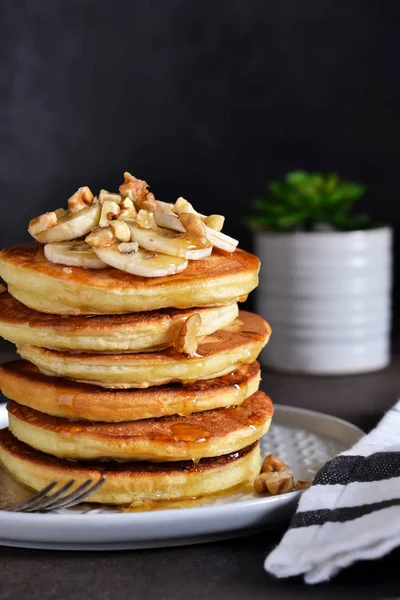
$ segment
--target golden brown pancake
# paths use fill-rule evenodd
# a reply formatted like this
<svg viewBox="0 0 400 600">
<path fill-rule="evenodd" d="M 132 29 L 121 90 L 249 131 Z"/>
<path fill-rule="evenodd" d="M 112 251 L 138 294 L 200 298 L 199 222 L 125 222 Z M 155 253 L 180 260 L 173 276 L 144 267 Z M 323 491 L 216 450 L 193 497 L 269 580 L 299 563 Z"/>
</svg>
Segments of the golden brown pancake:
<svg viewBox="0 0 400 600">
<path fill-rule="evenodd" d="M 8 404 L 10 432 L 21 441 L 40 451 L 59 457 L 79 460 L 108 459 L 164 461 L 196 460 L 206 457 L 218 456 L 233 452 L 252 444 L 268 431 L 273 413 L 272 401 L 262 392 L 256 392 L 239 406 L 192 414 L 186 417 L 176 416 L 119 423 L 91 423 L 87 421 L 71 421 L 47 415 L 13 402 Z"/>
<path fill-rule="evenodd" d="M 221 377 L 197 382 L 184 386 L 176 384 L 132 390 L 110 390 L 57 377 L 50 377 L 41 373 L 34 365 L 26 361 L 19 360 L 0 365 L 0 389 L 5 396 L 21 404 L 54 416 L 95 421 L 112 422 L 131 421 L 156 417 L 161 417 L 175 414 L 186 415 L 197 412 L 241 404 L 243 400 L 257 391 L 260 379 L 260 367 L 257 362 L 242 366 L 239 370 Z"/>
<path fill-rule="evenodd" d="M 122 315 L 71 316 L 70 317 L 41 313 L 24 305 L 5 292 L 0 294 L 0 336 L 16 344 L 25 344 L 69 351 L 82 351 L 106 353 L 140 352 L 165 348 L 172 345 L 183 322 L 194 313 L 199 313 L 202 322 L 198 337 L 206 336 L 232 323 L 238 315 L 238 305 L 234 304 L 216 307 L 205 307 L 185 310 L 167 309 Z"/>
<path fill-rule="evenodd" d="M 183 273 L 166 277 L 146 278 L 132 275 L 116 269 L 89 270 L 78 267 L 67 267 L 49 262 L 44 256 L 42 247 L 36 243 L 11 247 L 0 252 L 0 275 L 8 285 L 9 292 L 20 301 L 30 307 L 43 312 L 59 314 L 113 314 L 145 311 L 171 307 L 184 309 L 193 307 L 231 304 L 245 299 L 258 283 L 259 259 L 253 255 L 239 249 L 231 255 L 215 249 L 205 260 L 191 261 Z"/>
<path fill-rule="evenodd" d="M 237 452 L 216 458 L 204 458 L 196 464 L 192 461 L 161 463 L 135 462 L 131 463 L 100 462 L 84 463 L 55 458 L 37 451 L 16 439 L 7 429 L 0 430 L 0 461 L 6 470 L 20 483 L 35 490 L 40 490 L 56 479 L 60 486 L 74 478 L 76 487 L 90 478 L 97 482 L 102 476 L 107 477 L 104 485 L 88 501 L 110 504 L 129 504 L 134 501 L 163 500 L 197 497 L 216 493 L 254 479 L 260 471 L 261 459 L 259 444 L 255 443 Z"/>
<path fill-rule="evenodd" d="M 196 355 L 192 358 L 180 353 L 172 347 L 159 352 L 131 354 L 116 354 L 112 355 L 62 352 L 31 346 L 18 346 L 17 349 L 21 357 L 33 363 L 44 373 L 65 377 L 110 388 L 148 387 L 178 381 L 187 382 L 218 377 L 239 369 L 243 364 L 250 364 L 256 360 L 263 347 L 267 343 L 271 331 L 269 326 L 260 316 L 241 310 L 239 316 L 232 324 L 205 338 L 199 343 Z"/>
</svg>

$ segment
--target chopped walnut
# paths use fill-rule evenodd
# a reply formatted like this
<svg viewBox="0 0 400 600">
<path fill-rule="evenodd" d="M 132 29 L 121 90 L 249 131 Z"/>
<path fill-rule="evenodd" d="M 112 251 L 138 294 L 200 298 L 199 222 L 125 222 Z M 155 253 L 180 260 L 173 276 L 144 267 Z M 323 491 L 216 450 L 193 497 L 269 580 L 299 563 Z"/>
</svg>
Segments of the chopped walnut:
<svg viewBox="0 0 400 600">
<path fill-rule="evenodd" d="M 121 220 L 117 219 L 110 223 L 110 227 L 116 239 L 122 242 L 129 242 L 131 239 L 131 231 L 127 223 Z"/>
<path fill-rule="evenodd" d="M 311 486 L 311 482 L 298 480 L 295 484 L 295 490 L 297 491 L 307 489 Z"/>
<path fill-rule="evenodd" d="M 79 188 L 68 200 L 68 207 L 72 214 L 73 213 L 77 212 L 83 209 L 94 202 L 94 197 L 89 187 L 85 186 Z"/>
<path fill-rule="evenodd" d="M 101 214 L 99 222 L 100 227 L 106 227 L 113 218 L 117 218 L 120 212 L 120 208 L 118 204 L 111 200 L 106 200 L 103 204 L 101 211 Z"/>
<path fill-rule="evenodd" d="M 138 179 L 128 172 L 124 172 L 124 183 L 119 188 L 122 197 L 131 199 L 134 203 L 136 209 L 144 209 L 154 213 L 157 208 L 157 203 L 153 193 L 148 191 L 148 185 L 146 181 Z"/>
<path fill-rule="evenodd" d="M 139 207 L 153 213 L 156 212 L 157 208 L 157 202 L 155 198 L 154 194 L 149 192 L 146 198 L 143 202 L 139 203 Z"/>
<path fill-rule="evenodd" d="M 116 239 L 110 227 L 98 227 L 91 232 L 85 239 L 86 243 L 93 247 L 98 248 L 106 247 L 110 246 L 116 242 Z"/>
<path fill-rule="evenodd" d="M 28 232 L 34 237 L 39 234 L 49 230 L 58 224 L 58 220 L 57 216 L 55 212 L 48 212 L 44 214 L 37 217 L 33 219 L 29 222 Z"/>
<path fill-rule="evenodd" d="M 271 454 L 264 459 L 261 470 L 261 473 L 270 472 L 278 472 L 286 470 L 289 468 L 288 465 L 273 455 Z"/>
<path fill-rule="evenodd" d="M 111 201 L 115 202 L 119 205 L 121 204 L 122 200 L 122 198 L 120 194 L 110 192 L 104 189 L 101 189 L 99 195 L 99 201 L 100 205 L 103 205 L 105 201 Z"/>
<path fill-rule="evenodd" d="M 181 213 L 185 213 L 198 214 L 193 207 L 192 204 L 182 197 L 179 197 L 173 206 L 172 205 L 172 210 L 175 214 L 180 215 Z"/>
<path fill-rule="evenodd" d="M 180 221 L 185 230 L 190 238 L 201 248 L 205 248 L 207 244 L 207 235 L 205 226 L 199 214 L 187 213 L 185 212 L 180 214 Z"/>
<path fill-rule="evenodd" d="M 126 198 L 121 201 L 120 208 L 119 218 L 122 219 L 132 219 L 136 217 L 137 216 L 137 212 L 132 200 L 130 198 Z"/>
<path fill-rule="evenodd" d="M 156 230 L 159 228 L 158 227 L 154 219 L 153 213 L 147 211 L 143 209 L 140 209 L 136 217 L 136 222 L 141 228 L 148 229 Z"/>
<path fill-rule="evenodd" d="M 280 471 L 282 472 L 265 472 L 259 475 L 254 481 L 254 487 L 256 492 L 262 494 L 269 493 L 273 495 L 279 495 L 293 491 L 294 487 L 293 477 L 288 473 Z"/>
<path fill-rule="evenodd" d="M 118 250 L 123 254 L 129 254 L 137 252 L 139 248 L 139 246 L 137 242 L 125 242 L 118 245 Z"/>
<path fill-rule="evenodd" d="M 179 352 L 187 354 L 189 357 L 193 357 L 196 353 L 198 345 L 199 339 L 198 337 L 202 323 L 201 318 L 199 313 L 195 313 L 186 319 L 182 324 L 175 339 L 174 344 L 175 349 Z"/>
<path fill-rule="evenodd" d="M 215 214 L 216 215 L 211 215 L 205 218 L 204 223 L 205 221 L 205 225 L 216 231 L 220 232 L 222 229 L 225 221 L 225 217 L 224 216 Z"/>
<path fill-rule="evenodd" d="M 147 196 L 148 192 L 148 185 L 146 181 L 138 179 L 128 172 L 124 172 L 124 183 L 119 186 L 120 193 L 123 198 L 127 197 L 136 202 L 140 202 L 144 200 Z"/>
</svg>

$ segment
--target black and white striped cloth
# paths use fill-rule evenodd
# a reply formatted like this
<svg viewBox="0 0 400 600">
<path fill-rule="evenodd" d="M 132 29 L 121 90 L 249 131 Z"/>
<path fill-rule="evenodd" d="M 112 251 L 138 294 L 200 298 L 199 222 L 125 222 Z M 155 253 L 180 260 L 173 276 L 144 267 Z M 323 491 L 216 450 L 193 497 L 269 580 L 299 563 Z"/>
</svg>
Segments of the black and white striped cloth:
<svg viewBox="0 0 400 600">
<path fill-rule="evenodd" d="M 318 583 L 328 580 L 341 570 L 359 560 L 369 560 L 381 557 L 400 545 L 400 401 L 398 401 L 370 434 L 362 438 L 352 449 L 341 454 L 326 464 L 318 473 L 310 489 L 302 494 L 298 508 L 280 544 L 270 553 L 265 562 L 265 569 L 278 577 L 286 577 L 304 574 L 305 583 Z"/>
</svg>

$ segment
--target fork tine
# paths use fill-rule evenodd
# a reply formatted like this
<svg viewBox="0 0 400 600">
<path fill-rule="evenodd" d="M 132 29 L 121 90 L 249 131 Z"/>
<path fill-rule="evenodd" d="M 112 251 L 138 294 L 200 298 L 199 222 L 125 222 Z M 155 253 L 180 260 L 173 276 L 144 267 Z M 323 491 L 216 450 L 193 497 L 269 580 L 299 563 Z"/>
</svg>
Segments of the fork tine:
<svg viewBox="0 0 400 600">
<path fill-rule="evenodd" d="M 85 499 L 91 495 L 101 487 L 105 481 L 105 477 L 103 477 L 91 487 L 92 479 L 90 479 L 85 482 L 73 492 L 58 501 L 51 506 L 51 510 L 70 507 L 80 503 Z"/>
<path fill-rule="evenodd" d="M 48 510 L 52 508 L 53 504 L 55 504 L 75 482 L 75 480 L 70 480 L 63 486 L 48 497 L 44 497 L 34 508 L 29 508 L 25 509 L 25 512 L 31 512 L 40 510 Z"/>
<path fill-rule="evenodd" d="M 25 511 L 29 509 L 37 507 L 41 501 L 58 483 L 58 481 L 53 481 L 48 484 L 45 488 L 27 500 L 17 504 L 5 509 L 6 511 L 10 512 Z"/>
</svg>

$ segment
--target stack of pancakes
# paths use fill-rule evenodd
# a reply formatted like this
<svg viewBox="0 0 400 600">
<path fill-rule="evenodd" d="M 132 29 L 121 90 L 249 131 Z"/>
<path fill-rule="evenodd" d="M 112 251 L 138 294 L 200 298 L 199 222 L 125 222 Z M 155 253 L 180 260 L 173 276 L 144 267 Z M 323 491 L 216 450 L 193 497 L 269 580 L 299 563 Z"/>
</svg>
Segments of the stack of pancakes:
<svg viewBox="0 0 400 600">
<path fill-rule="evenodd" d="M 232 255 L 215 249 L 208 258 L 191 262 L 182 274 L 153 278 L 144 278 L 111 268 L 95 270 L 53 264 L 45 258 L 42 245 L 31 244 L 11 247 L 0 252 L 0 275 L 9 287 L 0 294 L 0 335 L 16 344 L 22 359 L 0 366 L 0 388 L 9 399 L 9 428 L 0 432 L 0 460 L 13 477 L 26 486 L 38 490 L 56 479 L 62 484 L 74 478 L 76 487 L 90 477 L 94 481 L 106 476 L 105 484 L 89 499 L 94 502 L 117 504 L 198 497 L 227 490 L 255 478 L 260 470 L 259 438 L 268 431 L 273 411 L 271 400 L 259 390 L 260 368 L 256 359 L 271 334 L 268 324 L 258 316 L 238 309 L 238 304 L 256 287 L 259 265 L 257 257 L 238 249 Z M 175 343 L 185 321 L 196 313 L 201 320 L 197 350 L 189 355 L 177 349 Z"/>
</svg>

